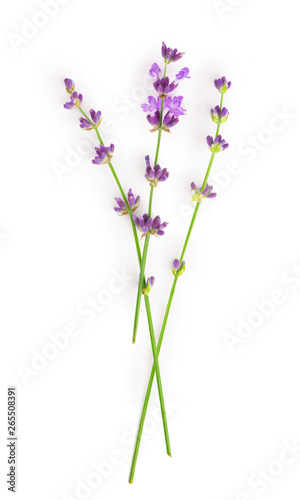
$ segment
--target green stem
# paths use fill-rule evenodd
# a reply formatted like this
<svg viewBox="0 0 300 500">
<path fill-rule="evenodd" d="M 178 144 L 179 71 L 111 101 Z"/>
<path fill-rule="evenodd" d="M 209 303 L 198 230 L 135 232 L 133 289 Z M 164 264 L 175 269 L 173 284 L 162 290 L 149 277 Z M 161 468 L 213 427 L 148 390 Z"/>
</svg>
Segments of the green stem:
<svg viewBox="0 0 300 500">
<path fill-rule="evenodd" d="M 158 132 L 158 136 L 156 150 L 154 162 L 154 166 L 155 165 L 157 164 L 159 152 L 161 140 L 162 130 L 163 129 L 159 128 Z M 160 122 L 160 126 L 161 128 L 162 122 L 163 104 L 164 100 L 164 99 L 162 99 L 161 108 Z"/>
<path fill-rule="evenodd" d="M 155 372 L 155 368 L 154 364 L 153 364 L 148 384 L 145 398 L 140 420 L 132 462 L 129 479 L 129 483 L 133 483 L 137 460 L 141 441 L 145 419 L 152 388 Z M 170 294 L 164 318 L 162 328 L 158 342 L 157 347 L 157 355 L 159 355 L 167 322 L 172 300 L 176 286 L 177 281 L 179 277 L 175 277 L 173 283 Z"/>
<path fill-rule="evenodd" d="M 149 379 L 139 425 L 130 473 L 129 482 L 132 483 L 134 478 L 135 471 L 140 445 L 143 429 L 153 383 L 155 372 L 155 366 L 153 364 Z M 161 347 L 163 340 L 166 327 L 172 302 L 178 279 L 178 276 L 174 276 L 173 282 L 169 296 L 165 313 L 157 345 L 157 353 L 160 354 Z M 181 263 L 183 260 L 199 210 L 201 201 L 196 204 L 191 222 L 185 239 L 180 258 Z M 203 189 L 206 184 L 212 167 L 215 154 L 216 153 L 212 153 L 202 186 Z M 215 138 L 218 135 L 220 127 L 220 122 L 217 127 Z M 223 94 L 221 94 L 220 109 L 222 109 L 223 98 Z"/>
<path fill-rule="evenodd" d="M 152 210 L 153 194 L 154 188 L 153 184 L 151 184 L 150 191 L 149 201 L 148 210 L 148 214 L 151 219 Z"/>
<path fill-rule="evenodd" d="M 158 359 L 158 353 L 154 331 L 151 312 L 150 308 L 150 304 L 148 295 L 145 295 L 144 298 L 146 309 L 148 313 L 147 318 L 148 316 L 148 321 L 151 343 L 152 350 L 154 362 L 154 367 L 156 375 L 159 396 L 162 415 L 164 431 L 166 444 L 167 453 L 171 458 L 171 451 L 167 420 L 165 406 L 162 387 L 161 377 L 159 364 Z"/>
<path fill-rule="evenodd" d="M 137 328 L 139 317 L 140 309 L 141 297 L 143 288 L 143 284 L 145 280 L 144 276 L 147 256 L 148 249 L 150 237 L 151 236 L 148 232 L 145 238 L 145 240 L 140 269 L 140 276 L 137 293 L 137 296 L 134 321 L 133 337 L 132 342 L 135 343 L 136 339 Z"/>
</svg>

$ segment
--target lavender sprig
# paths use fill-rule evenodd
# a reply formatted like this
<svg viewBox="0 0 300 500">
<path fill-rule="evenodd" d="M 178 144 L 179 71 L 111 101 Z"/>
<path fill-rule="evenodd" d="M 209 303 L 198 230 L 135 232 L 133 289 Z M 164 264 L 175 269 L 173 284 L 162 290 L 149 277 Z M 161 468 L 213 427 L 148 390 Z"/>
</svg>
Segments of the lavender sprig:
<svg viewBox="0 0 300 500">
<path fill-rule="evenodd" d="M 173 283 L 171 288 L 167 305 L 157 345 L 157 351 L 159 356 L 167 323 L 174 294 L 179 276 L 179 269 L 185 269 L 184 257 L 199 210 L 201 203 L 201 198 L 196 204 L 193 215 L 184 243 L 180 257 L 180 259 L 176 259 L 173 263 L 172 270 L 174 276 Z M 129 482 L 133 482 L 139 449 L 142 436 L 144 423 L 146 416 L 149 401 L 153 383 L 155 372 L 154 366 L 153 365 L 151 372 L 147 388 L 143 407 L 138 430 L 131 468 Z M 204 190 L 208 188 L 207 194 L 212 194 L 209 190 L 211 186 L 207 186 L 207 182 L 212 166 L 215 154 L 212 150 L 211 156 L 202 186 L 200 191 L 203 195 Z M 221 93 L 220 109 L 222 109 L 224 91 Z M 220 127 L 220 122 L 218 122 L 215 138 L 218 136 Z M 231 83 L 227 85 L 227 89 L 230 88 Z M 222 83 L 223 85 L 223 79 L 227 80 L 223 76 Z"/>
<path fill-rule="evenodd" d="M 164 430 L 167 454 L 171 457 L 171 452 L 170 443 L 167 420 L 164 400 L 157 351 L 150 304 L 148 294 L 144 293 L 144 299 L 148 323 L 154 362 L 155 371 L 157 378 L 157 384 L 160 402 L 162 418 Z M 96 149 L 97 155 L 101 160 L 108 159 L 107 163 L 116 182 L 120 191 L 125 205 L 129 213 L 134 237 L 138 260 L 140 268 L 141 270 L 142 262 L 142 258 L 137 234 L 137 230 L 133 218 L 132 210 L 130 206 L 130 202 L 126 197 L 123 189 L 116 172 L 112 164 L 108 158 L 109 154 L 113 152 L 115 146 L 111 145 L 109 148 L 105 148 L 97 126 L 94 127 L 94 128 L 100 143 L 99 151 L 99 155 Z M 70 107 L 65 105 L 66 109 L 78 108 L 86 120 L 89 121 L 89 118 L 81 108 L 80 105 L 82 101 L 82 95 L 74 92 L 75 84 L 71 79 L 65 79 L 66 90 L 71 96 L 72 107 Z M 99 112 L 90 113 L 95 125 L 98 118 L 101 118 L 101 113 Z M 145 289 L 147 286 L 144 280 L 146 279 L 140 280 L 141 284 L 145 284 Z M 106 157 L 102 157 L 102 153 L 105 153 Z M 142 274 L 144 275 L 145 263 L 144 264 L 144 269 Z"/>
<path fill-rule="evenodd" d="M 163 130 L 167 132 L 179 122 L 179 116 L 184 114 L 185 110 L 181 107 L 183 96 L 173 97 L 166 95 L 177 88 L 179 82 L 185 78 L 190 78 L 189 73 L 189 69 L 185 67 L 176 75 L 176 78 L 172 83 L 166 75 L 167 67 L 169 63 L 177 61 L 183 57 L 184 53 L 178 53 L 177 49 L 169 49 L 163 41 L 162 48 L 162 54 L 165 64 L 162 79 L 161 76 L 161 69 L 156 62 L 151 67 L 149 73 L 155 80 L 153 84 L 154 88 L 160 95 L 156 98 L 148 96 L 148 104 L 142 104 L 142 109 L 146 112 L 151 111 L 147 116 L 148 121 L 153 127 L 151 132 L 158 132 L 157 142 L 154 165 L 157 165 L 161 139 L 161 135 Z M 139 318 L 140 304 L 140 297 L 142 288 L 141 281 L 144 277 L 140 273 L 140 278 L 135 313 L 133 331 L 133 344 L 136 339 Z M 153 196 L 153 190 L 156 183 L 150 183 L 150 190 L 148 210 L 148 216 L 151 217 Z M 164 114 L 165 108 L 168 111 Z"/>
</svg>

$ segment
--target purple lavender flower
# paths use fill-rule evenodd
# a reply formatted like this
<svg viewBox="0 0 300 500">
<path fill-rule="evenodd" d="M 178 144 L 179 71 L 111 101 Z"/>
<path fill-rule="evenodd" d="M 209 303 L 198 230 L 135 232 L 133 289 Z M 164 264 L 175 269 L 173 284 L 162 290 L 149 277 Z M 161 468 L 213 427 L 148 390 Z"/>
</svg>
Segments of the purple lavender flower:
<svg viewBox="0 0 300 500">
<path fill-rule="evenodd" d="M 164 230 L 167 226 L 168 224 L 167 222 L 161 223 L 161 218 L 158 216 L 156 216 L 153 220 L 152 227 L 150 231 L 152 235 L 160 236 L 164 235 Z"/>
<path fill-rule="evenodd" d="M 156 99 L 152 96 L 148 96 L 148 103 L 150 104 L 145 103 L 141 105 L 142 108 L 144 112 L 149 112 L 151 113 L 161 109 L 161 102 L 162 100 L 160 96 Z M 165 104 L 164 102 L 164 106 L 165 108 Z"/>
<path fill-rule="evenodd" d="M 189 73 L 189 69 L 187 67 L 183 67 L 185 68 L 182 68 L 176 76 L 176 80 L 179 81 L 185 78 L 191 79 L 190 78 Z"/>
<path fill-rule="evenodd" d="M 153 77 L 158 77 L 161 71 L 161 70 L 158 65 L 157 63 L 154 63 L 150 69 L 149 71 L 149 75 Z"/>
<path fill-rule="evenodd" d="M 182 99 L 183 101 L 183 96 L 173 97 L 173 98 L 169 96 L 164 100 L 164 107 L 168 109 L 174 116 L 178 116 L 182 115 L 186 113 L 185 109 L 181 107 Z"/>
<path fill-rule="evenodd" d="M 136 226 L 143 234 L 142 238 L 143 237 L 148 233 L 153 235 L 160 236 L 164 235 L 164 230 L 168 224 L 167 222 L 161 223 L 160 217 L 158 216 L 153 219 L 148 217 L 150 216 L 146 213 L 142 216 L 138 217 L 133 214 L 133 218 Z"/>
<path fill-rule="evenodd" d="M 171 132 L 170 131 L 169 129 L 174 126 L 179 122 L 179 118 L 173 115 L 169 112 L 168 111 L 163 120 L 163 124 L 162 129 L 167 132 Z"/>
<path fill-rule="evenodd" d="M 153 84 L 153 85 L 155 89 L 160 95 L 160 97 L 164 98 L 169 93 L 176 89 L 178 85 L 175 81 L 170 83 L 169 79 L 168 77 L 164 77 L 160 79 L 158 78 Z"/>
<path fill-rule="evenodd" d="M 154 276 L 152 276 L 148 278 L 146 282 L 146 287 L 143 289 L 142 293 L 146 295 L 148 295 L 153 286 L 154 286 L 155 280 Z"/>
<path fill-rule="evenodd" d="M 166 168 L 162 169 L 159 165 L 155 165 L 153 169 L 152 168 L 150 164 L 150 159 L 149 155 L 145 157 L 146 165 L 146 172 L 145 176 L 149 183 L 155 187 L 156 187 L 159 182 L 163 182 L 164 181 L 169 177 L 169 173 Z"/>
<path fill-rule="evenodd" d="M 206 140 L 210 150 L 213 153 L 217 153 L 222 151 L 223 150 L 227 149 L 229 145 L 226 142 L 222 137 L 221 135 L 218 135 L 214 140 L 212 136 L 207 136 Z"/>
<path fill-rule="evenodd" d="M 94 124 L 97 126 L 99 126 L 101 122 L 102 116 L 102 115 L 101 111 L 97 111 L 97 112 L 92 109 L 90 111 L 90 115 Z"/>
<path fill-rule="evenodd" d="M 75 88 L 75 84 L 73 80 L 66 78 L 65 77 L 64 81 L 66 89 L 66 91 L 70 94 L 72 94 Z"/>
<path fill-rule="evenodd" d="M 223 77 L 218 79 L 214 80 L 214 84 L 216 88 L 221 94 L 225 94 L 225 93 L 231 86 L 231 80 L 229 83 L 225 77 L 224 75 Z"/>
<path fill-rule="evenodd" d="M 222 111 L 219 106 L 215 106 L 215 108 L 213 108 L 210 110 L 212 121 L 215 123 L 223 123 L 227 121 L 229 115 L 229 111 L 224 107 L 222 107 Z"/>
<path fill-rule="evenodd" d="M 82 117 L 79 118 L 80 123 L 80 127 L 83 129 L 87 130 L 91 130 L 93 129 L 93 125 L 89 120 Z"/>
<path fill-rule="evenodd" d="M 163 41 L 161 52 L 163 57 L 166 64 L 168 64 L 171 62 L 175 62 L 182 58 L 182 56 L 185 54 L 183 53 L 179 53 L 176 48 L 172 50 L 171 48 L 167 48 L 166 44 Z"/>
<path fill-rule="evenodd" d="M 64 104 L 64 108 L 67 109 L 72 109 L 75 107 L 79 107 L 81 104 L 83 98 L 82 94 L 78 94 L 77 92 L 73 92 L 71 97 L 70 101 Z"/>
<path fill-rule="evenodd" d="M 132 189 L 129 189 L 127 197 L 128 203 L 131 210 L 133 212 L 137 209 L 140 203 L 140 196 L 135 197 L 133 193 L 132 194 Z M 115 201 L 117 202 L 118 206 L 113 209 L 120 215 L 127 215 L 128 213 L 128 209 L 124 201 L 120 198 L 115 197 Z"/>
<path fill-rule="evenodd" d="M 204 189 L 203 190 L 201 186 L 199 189 L 193 181 L 191 184 L 191 188 L 194 192 L 194 194 L 192 198 L 192 201 L 200 202 L 203 198 L 213 198 L 217 196 L 217 194 L 213 192 L 213 186 L 209 186 L 207 183 Z"/>
<path fill-rule="evenodd" d="M 137 217 L 134 213 L 132 217 L 133 217 L 136 227 L 145 235 L 152 226 L 153 222 L 154 221 L 150 218 L 149 218 L 148 214 L 144 214 L 143 216 Z"/>
<path fill-rule="evenodd" d="M 106 146 L 100 145 L 101 146 L 95 148 L 97 155 L 92 161 L 92 163 L 96 165 L 108 163 L 111 159 L 115 148 L 114 144 L 112 144 L 108 147 L 104 147 Z"/>
<path fill-rule="evenodd" d="M 81 117 L 79 119 L 80 123 L 80 127 L 86 130 L 92 130 L 95 126 L 99 126 L 101 122 L 101 115 L 102 115 L 101 111 L 95 112 L 92 108 L 90 111 L 91 121 L 88 119 Z"/>
<path fill-rule="evenodd" d="M 185 265 L 186 265 L 185 261 L 182 261 L 182 263 L 180 263 L 180 260 L 176 259 L 173 261 L 172 270 L 173 275 L 179 277 L 185 270 Z"/>
<path fill-rule="evenodd" d="M 155 115 L 148 114 L 146 118 L 147 118 L 148 122 L 155 128 L 151 129 L 151 132 L 154 132 L 159 129 L 160 123 L 160 111 L 158 110 L 156 110 L 154 114 Z"/>
</svg>

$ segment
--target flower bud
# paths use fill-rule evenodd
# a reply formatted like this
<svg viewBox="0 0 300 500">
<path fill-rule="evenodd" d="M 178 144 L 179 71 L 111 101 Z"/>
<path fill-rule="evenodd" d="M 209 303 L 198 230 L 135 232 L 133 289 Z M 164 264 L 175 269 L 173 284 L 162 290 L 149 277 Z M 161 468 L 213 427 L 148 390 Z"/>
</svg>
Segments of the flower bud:
<svg viewBox="0 0 300 500">
<path fill-rule="evenodd" d="M 151 276 L 151 277 L 147 279 L 146 285 L 146 289 L 145 287 L 142 292 L 144 295 L 148 295 L 150 291 L 154 285 L 155 280 L 154 276 Z"/>
<path fill-rule="evenodd" d="M 185 270 L 185 261 L 182 261 L 182 263 L 177 259 L 175 259 L 172 266 L 172 272 L 174 276 L 179 277 Z"/>
</svg>

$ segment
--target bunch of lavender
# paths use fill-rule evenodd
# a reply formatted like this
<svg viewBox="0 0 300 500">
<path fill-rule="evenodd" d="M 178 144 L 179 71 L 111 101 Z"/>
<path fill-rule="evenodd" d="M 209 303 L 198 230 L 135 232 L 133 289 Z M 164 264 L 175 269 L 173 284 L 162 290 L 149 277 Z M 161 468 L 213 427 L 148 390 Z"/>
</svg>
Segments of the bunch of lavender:
<svg viewBox="0 0 300 500">
<path fill-rule="evenodd" d="M 211 109 L 211 117 L 213 122 L 218 125 L 214 136 L 207 136 L 207 144 L 211 154 L 207 170 L 203 182 L 198 186 L 193 182 L 191 183 L 192 201 L 196 203 L 193 216 L 189 226 L 180 256 L 173 261 L 172 268 L 173 280 L 157 344 L 155 337 L 150 303 L 149 294 L 155 283 L 154 275 L 146 279 L 145 274 L 149 244 L 151 236 L 159 237 L 164 235 L 168 223 L 162 221 L 160 216 L 152 217 L 152 209 L 154 188 L 169 178 L 169 173 L 167 169 L 160 166 L 158 161 L 162 132 L 169 132 L 179 121 L 179 117 L 185 114 L 186 110 L 182 106 L 183 96 L 173 95 L 182 80 L 189 77 L 189 69 L 185 67 L 180 70 L 172 81 L 167 74 L 168 64 L 178 62 L 184 54 L 168 47 L 163 42 L 161 50 L 163 61 L 162 68 L 155 62 L 148 71 L 153 80 L 153 86 L 155 94 L 148 97 L 148 102 L 141 106 L 151 127 L 151 132 L 157 132 L 157 141 L 153 165 L 148 154 L 145 158 L 146 167 L 144 175 L 150 186 L 149 193 L 148 212 L 138 216 L 134 213 L 140 206 L 140 196 L 135 196 L 131 188 L 126 195 L 111 161 L 114 153 L 115 145 L 104 146 L 99 130 L 102 116 L 101 111 L 90 110 L 89 117 L 83 110 L 81 106 L 83 98 L 81 94 L 76 91 L 74 82 L 70 79 L 65 79 L 66 90 L 70 96 L 70 100 L 63 106 L 67 109 L 78 109 L 82 115 L 79 119 L 80 127 L 86 130 L 95 130 L 100 146 L 95 148 L 97 154 L 91 162 L 96 165 L 107 164 L 120 191 L 121 198 L 115 197 L 116 205 L 114 209 L 117 214 L 128 216 L 130 220 L 136 249 L 139 267 L 139 278 L 133 326 L 133 343 L 135 343 L 137 333 L 142 295 L 146 311 L 153 358 L 153 364 L 146 393 L 139 425 L 129 478 L 129 483 L 133 482 L 143 428 L 155 374 L 158 389 L 167 454 L 171 457 L 171 451 L 160 369 L 158 358 L 160 351 L 177 282 L 186 267 L 184 257 L 201 203 L 204 198 L 211 199 L 216 196 L 212 186 L 207 183 L 215 155 L 224 150 L 229 146 L 219 133 L 220 127 L 228 118 L 229 112 L 223 105 L 223 97 L 232 84 L 224 77 L 215 80 L 214 85 L 221 95 L 220 104 Z M 140 246 L 143 241 L 143 251 Z M 141 232 L 141 239 L 137 236 Z"/>
</svg>

